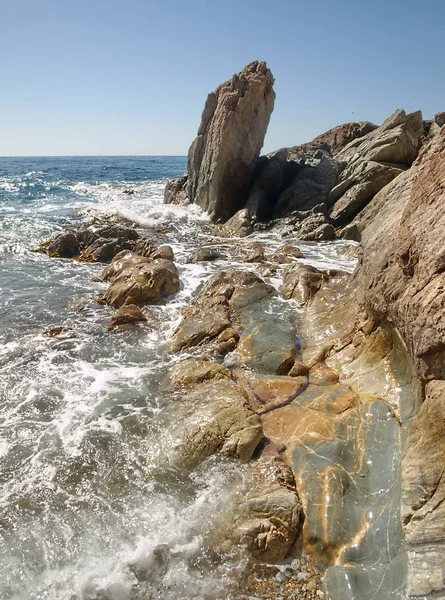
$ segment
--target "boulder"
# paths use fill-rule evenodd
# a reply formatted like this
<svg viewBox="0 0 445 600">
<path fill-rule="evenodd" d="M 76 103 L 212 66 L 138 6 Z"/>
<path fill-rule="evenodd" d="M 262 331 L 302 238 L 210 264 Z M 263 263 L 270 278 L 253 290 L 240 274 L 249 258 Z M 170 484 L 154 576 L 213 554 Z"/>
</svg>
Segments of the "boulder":
<svg viewBox="0 0 445 600">
<path fill-rule="evenodd" d="M 277 249 L 277 250 L 272 257 L 272 261 L 279 264 L 289 264 L 294 263 L 298 259 L 304 258 L 304 255 L 298 247 L 290 245 L 284 245 Z"/>
<path fill-rule="evenodd" d="M 234 541 L 244 546 L 254 559 L 269 563 L 275 563 L 283 561 L 290 551 L 301 530 L 303 522 L 303 508 L 298 494 L 295 488 L 295 482 L 292 471 L 282 458 L 274 445 L 269 443 L 263 450 L 254 468 L 254 485 L 240 504 L 230 536 Z"/>
<path fill-rule="evenodd" d="M 418 153 L 421 145 L 423 130 L 422 116 L 420 111 L 408 115 L 402 110 L 398 110 L 379 127 L 370 133 L 351 142 L 336 155 L 336 159 L 342 169 L 337 184 L 329 194 L 328 204 L 332 207 L 330 217 L 333 223 L 337 226 L 345 225 L 355 217 L 372 199 L 374 195 L 412 164 Z"/>
<path fill-rule="evenodd" d="M 253 233 L 253 223 L 252 218 L 249 213 L 248 209 L 241 209 L 234 214 L 223 226 L 216 226 L 213 230 L 213 235 L 220 237 L 246 237 L 252 233 Z"/>
<path fill-rule="evenodd" d="M 124 250 L 119 253 L 113 258 L 111 263 L 105 270 L 102 275 L 103 280 L 108 281 L 112 281 L 124 271 L 137 265 L 150 263 L 151 259 L 140 255 L 128 250 Z"/>
<path fill-rule="evenodd" d="M 70 229 L 57 235 L 53 242 L 48 245 L 46 249 L 50 257 L 72 258 L 78 255 L 80 251 L 79 242 L 76 233 Z"/>
<path fill-rule="evenodd" d="M 108 263 L 119 253 L 124 250 L 128 250 L 132 247 L 132 243 L 127 241 L 120 241 L 118 238 L 112 239 L 97 238 L 92 244 L 85 248 L 79 258 L 80 261 L 85 262 L 101 262 Z"/>
<path fill-rule="evenodd" d="M 329 280 L 329 275 L 311 266 L 298 263 L 294 263 L 285 268 L 283 272 L 283 281 L 282 290 L 283 296 L 287 299 L 292 299 L 296 301 L 298 306 L 301 307 L 309 303 L 320 289 L 324 281 Z"/>
<path fill-rule="evenodd" d="M 147 318 L 140 308 L 137 306 L 132 304 L 121 306 L 121 308 L 113 315 L 108 324 L 108 328 L 109 330 L 124 326 L 129 326 L 136 325 L 143 322 L 147 322 Z"/>
<path fill-rule="evenodd" d="M 116 307 L 120 307 L 125 304 L 134 304 L 139 305 L 157 302 L 161 299 L 180 290 L 180 285 L 178 273 L 175 266 L 172 262 L 158 259 L 148 263 L 140 263 L 122 270 L 113 280 L 108 290 L 105 295 L 104 300 L 107 304 Z"/>
<path fill-rule="evenodd" d="M 260 417 L 252 412 L 248 405 L 248 398 L 244 391 L 232 381 L 227 378 L 221 378 L 199 386 L 188 396 L 187 401 L 193 408 L 193 413 L 183 424 L 176 450 L 176 462 L 184 468 L 191 470 L 208 457 L 217 452 L 228 458 L 235 458 L 245 462 L 249 460 L 263 437 L 263 432 Z"/>
<path fill-rule="evenodd" d="M 237 271 L 220 271 L 212 277 L 192 304 L 183 311 L 183 318 L 173 336 L 171 347 L 173 352 L 205 343 L 214 339 L 231 326 L 233 320 L 237 320 L 239 310 L 273 293 L 273 288 L 264 283 L 258 276 L 251 272 Z"/>
<path fill-rule="evenodd" d="M 110 262 L 113 257 L 123 249 L 132 249 L 139 235 L 134 228 L 115 223 L 83 225 L 74 230 L 68 230 L 58 235 L 53 242 L 43 244 L 41 248 L 45 250 L 51 257 L 63 257 L 70 258 L 79 257 L 79 260 L 87 262 Z"/>
<path fill-rule="evenodd" d="M 238 254 L 239 258 L 244 262 L 251 263 L 260 263 L 266 260 L 264 252 L 264 247 L 258 242 L 253 242 L 247 243 L 240 246 Z"/>
<path fill-rule="evenodd" d="M 193 262 L 200 262 L 219 260 L 222 256 L 219 250 L 215 248 L 209 247 L 201 247 L 197 252 Z"/>
<path fill-rule="evenodd" d="M 133 227 L 129 227 L 118 223 L 108 223 L 104 224 L 82 225 L 77 231 L 77 236 L 83 250 L 100 238 L 109 240 L 112 239 L 117 239 L 119 243 L 135 241 L 139 238 L 139 234 Z"/>
<path fill-rule="evenodd" d="M 187 174 L 182 177 L 183 178 L 171 180 L 167 182 L 164 192 L 164 204 L 187 205 L 189 201 L 187 194 L 187 186 L 188 176 Z"/>
<path fill-rule="evenodd" d="M 274 78 L 264 62 L 255 61 L 246 66 L 239 74 L 220 86 L 208 96 L 202 116 L 198 134 L 188 152 L 188 174 L 187 191 L 190 201 L 198 205 L 207 211 L 214 222 L 225 222 L 237 212 L 245 203 L 274 104 L 275 96 L 273 89 Z"/>
</svg>

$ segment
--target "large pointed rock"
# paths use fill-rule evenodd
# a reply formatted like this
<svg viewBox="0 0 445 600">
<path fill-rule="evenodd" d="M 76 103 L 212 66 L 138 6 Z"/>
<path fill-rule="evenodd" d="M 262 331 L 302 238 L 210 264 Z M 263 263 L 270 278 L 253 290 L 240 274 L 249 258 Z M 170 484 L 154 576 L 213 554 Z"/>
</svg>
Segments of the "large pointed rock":
<svg viewBox="0 0 445 600">
<path fill-rule="evenodd" d="M 255 61 L 246 66 L 240 73 L 208 95 L 197 136 L 190 147 L 188 155 L 188 177 L 187 191 L 190 201 L 196 203 L 209 213 L 213 222 L 224 222 L 236 213 L 246 202 L 252 178 L 274 105 L 275 95 L 273 88 L 274 79 L 265 62 Z"/>
</svg>

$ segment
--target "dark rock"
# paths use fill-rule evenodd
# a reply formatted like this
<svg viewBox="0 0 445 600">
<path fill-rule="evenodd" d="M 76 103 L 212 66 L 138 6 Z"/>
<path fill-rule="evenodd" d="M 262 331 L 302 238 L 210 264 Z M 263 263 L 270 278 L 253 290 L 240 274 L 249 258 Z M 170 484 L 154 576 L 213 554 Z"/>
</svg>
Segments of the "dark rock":
<svg viewBox="0 0 445 600">
<path fill-rule="evenodd" d="M 251 187 L 245 207 L 251 216 L 257 221 L 267 222 L 272 216 L 274 208 L 283 183 L 283 179 L 287 163 L 287 149 L 283 149 L 267 156 L 261 156 L 258 160 Z"/>
<path fill-rule="evenodd" d="M 54 241 L 47 246 L 47 253 L 52 257 L 73 258 L 79 254 L 80 250 L 78 239 L 76 234 L 73 230 L 68 230 L 58 235 L 57 235 Z"/>
<path fill-rule="evenodd" d="M 290 214 L 295 211 L 306 211 L 312 209 L 317 205 L 325 203 L 329 190 L 323 186 L 308 179 L 297 179 L 280 195 L 274 210 L 274 219 L 279 218 Z"/>
<path fill-rule="evenodd" d="M 119 224 L 111 223 L 112 224 L 98 225 L 84 225 L 79 228 L 76 233 L 82 248 L 85 249 L 97 240 L 101 238 L 109 240 L 112 239 L 117 239 L 120 243 L 138 240 L 139 235 L 134 228 Z"/>
<path fill-rule="evenodd" d="M 110 262 L 119 253 L 123 250 L 132 248 L 132 244 L 124 241 L 122 242 L 117 239 L 109 239 L 99 238 L 84 250 L 79 258 L 80 261 L 87 262 Z"/>
</svg>

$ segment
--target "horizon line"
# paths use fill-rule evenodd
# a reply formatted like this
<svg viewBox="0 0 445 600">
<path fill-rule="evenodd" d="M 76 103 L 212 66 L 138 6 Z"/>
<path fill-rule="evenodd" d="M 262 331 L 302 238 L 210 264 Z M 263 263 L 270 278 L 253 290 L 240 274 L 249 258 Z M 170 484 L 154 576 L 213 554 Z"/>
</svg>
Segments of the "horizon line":
<svg viewBox="0 0 445 600">
<path fill-rule="evenodd" d="M 180 158 L 187 157 L 187 154 L 58 154 L 60 155 L 52 154 L 45 154 L 39 155 L 0 155 L 0 159 L 3 158 L 91 158 L 95 157 L 97 158 L 101 157 L 105 158 L 110 157 L 182 157 Z"/>
</svg>

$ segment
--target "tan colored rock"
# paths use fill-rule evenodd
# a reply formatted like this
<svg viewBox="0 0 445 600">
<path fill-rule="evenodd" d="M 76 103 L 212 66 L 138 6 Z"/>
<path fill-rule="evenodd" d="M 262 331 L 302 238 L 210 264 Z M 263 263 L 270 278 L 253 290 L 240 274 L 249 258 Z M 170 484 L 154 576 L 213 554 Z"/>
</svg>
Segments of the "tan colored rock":
<svg viewBox="0 0 445 600">
<path fill-rule="evenodd" d="M 338 382 L 339 376 L 337 372 L 330 368 L 324 363 L 318 363 L 310 369 L 309 374 L 309 382 L 314 385 L 318 385 L 322 386 L 326 385 L 330 385 Z"/>
<path fill-rule="evenodd" d="M 171 379 L 173 385 L 178 385 L 191 386 L 204 383 L 216 379 L 232 379 L 231 371 L 215 361 L 209 361 L 188 359 L 175 366 Z"/>
<path fill-rule="evenodd" d="M 299 160 L 309 153 L 313 153 L 319 150 L 334 156 L 353 140 L 362 137 L 378 127 L 370 122 L 360 122 L 358 123 L 348 123 L 335 127 L 320 135 L 310 142 L 299 146 L 288 148 L 288 160 Z"/>
<path fill-rule="evenodd" d="M 328 203 L 332 208 L 330 217 L 336 226 L 345 225 L 361 211 L 372 199 L 374 195 L 412 164 L 416 157 L 420 148 L 423 129 L 423 123 L 420 111 L 408 115 L 402 110 L 398 110 L 378 128 L 364 136 L 353 141 L 337 154 L 336 159 L 343 167 L 337 184 L 329 194 Z"/>
<path fill-rule="evenodd" d="M 113 316 L 110 320 L 108 324 L 108 329 L 110 330 L 118 327 L 135 325 L 147 321 L 147 318 L 143 312 L 138 306 L 130 304 L 122 306 Z"/>
<path fill-rule="evenodd" d="M 290 264 L 294 262 L 298 259 L 304 258 L 304 255 L 298 247 L 290 245 L 284 245 L 277 249 L 277 250 L 272 257 L 272 261 L 281 264 Z"/>
<path fill-rule="evenodd" d="M 264 248 L 259 242 L 250 242 L 240 246 L 239 254 L 241 259 L 245 262 L 252 263 L 260 263 L 265 261 Z"/>
<path fill-rule="evenodd" d="M 111 306 L 120 307 L 125 304 L 134 304 L 138 305 L 157 302 L 163 298 L 178 291 L 180 286 L 178 273 L 176 267 L 172 262 L 158 259 L 148 263 L 140 263 L 126 269 L 114 278 L 104 298 L 105 302 Z"/>
<path fill-rule="evenodd" d="M 192 416 L 187 419 L 183 426 L 177 451 L 177 462 L 187 469 L 193 469 L 205 459 L 216 452 L 226 457 L 235 458 L 245 462 L 249 460 L 263 436 L 263 432 L 260 417 L 252 412 L 248 405 L 247 396 L 241 388 L 227 378 L 223 378 L 198 387 L 186 400 L 195 407 Z"/>
<path fill-rule="evenodd" d="M 233 237 L 239 237 L 241 238 L 246 237 L 253 233 L 253 225 L 251 217 L 247 209 L 240 209 L 223 225 L 218 225 L 213 228 L 213 235 L 224 238 Z"/>
<path fill-rule="evenodd" d="M 223 296 L 216 296 L 203 298 L 195 304 L 187 308 L 183 312 L 183 319 L 175 332 L 170 346 L 172 351 L 175 352 L 207 342 L 215 338 L 225 329 L 231 325 L 227 299 Z"/>
<path fill-rule="evenodd" d="M 265 63 L 255 61 L 246 66 L 239 74 L 220 86 L 208 96 L 202 116 L 197 137 L 190 147 L 188 157 L 188 181 L 187 190 L 189 199 L 200 206 L 209 213 L 213 221 L 226 221 L 240 209 L 246 201 L 252 178 L 266 132 L 274 104 L 273 77 Z"/>
<path fill-rule="evenodd" d="M 363 251 L 363 264 L 361 275 L 363 298 L 370 311 L 382 320 L 389 320 L 397 326 L 416 363 L 418 373 L 425 379 L 445 379 L 445 249 L 443 239 L 445 227 L 445 215 L 443 208 L 445 197 L 445 131 L 441 131 L 421 152 L 414 166 L 379 193 L 366 210 L 360 222 Z"/>
<path fill-rule="evenodd" d="M 252 272 L 236 271 L 220 271 L 212 277 L 190 307 L 186 308 L 183 312 L 183 318 L 173 336 L 171 348 L 174 353 L 183 349 L 211 341 L 228 328 L 237 320 L 237 315 L 241 309 L 262 299 L 273 293 L 273 289 Z M 232 338 L 236 340 L 238 336 L 230 334 L 228 339 Z M 220 339 L 221 343 L 228 340 Z"/>
<path fill-rule="evenodd" d="M 362 300 L 371 320 L 391 324 L 399 331 L 413 360 L 418 375 L 425 385 L 424 402 L 417 416 L 411 416 L 405 456 L 403 460 L 403 515 L 409 554 L 408 591 L 410 596 L 423 597 L 442 597 L 445 591 L 443 547 L 445 540 L 445 524 L 443 468 L 445 454 L 443 409 L 445 370 L 445 257 L 443 234 L 445 227 L 445 132 L 443 128 L 422 149 L 414 165 L 380 192 L 354 222 L 360 234 L 363 247 L 363 263 L 357 276 Z"/>
<path fill-rule="evenodd" d="M 258 401 L 255 411 L 258 415 L 285 405 L 291 402 L 307 387 L 308 383 L 307 377 L 265 376 L 256 375 L 247 377 L 247 382 Z"/>
<path fill-rule="evenodd" d="M 105 270 L 102 275 L 102 278 L 106 281 L 112 281 L 122 273 L 126 269 L 135 267 L 137 265 L 150 263 L 151 259 L 137 254 L 128 250 L 124 250 L 117 254 L 113 259 L 110 265 Z"/>
<path fill-rule="evenodd" d="M 288 555 L 301 529 L 303 520 L 303 509 L 296 489 L 292 471 L 279 454 L 273 444 L 268 444 L 255 465 L 253 490 L 249 491 L 239 508 L 239 513 L 236 517 L 231 534 L 233 540 L 244 545 L 251 555 L 258 560 L 271 563 L 280 562 Z"/>
<path fill-rule="evenodd" d="M 309 303 L 321 287 L 324 281 L 330 278 L 328 274 L 317 269 L 311 266 L 298 263 L 294 263 L 285 268 L 283 272 L 283 281 L 282 292 L 285 298 L 290 299 L 294 299 L 300 308 Z"/>
</svg>

